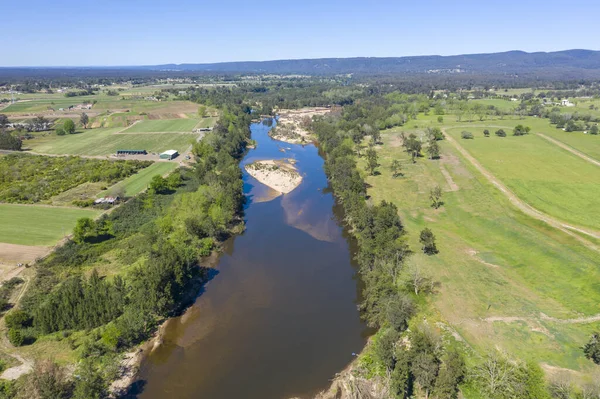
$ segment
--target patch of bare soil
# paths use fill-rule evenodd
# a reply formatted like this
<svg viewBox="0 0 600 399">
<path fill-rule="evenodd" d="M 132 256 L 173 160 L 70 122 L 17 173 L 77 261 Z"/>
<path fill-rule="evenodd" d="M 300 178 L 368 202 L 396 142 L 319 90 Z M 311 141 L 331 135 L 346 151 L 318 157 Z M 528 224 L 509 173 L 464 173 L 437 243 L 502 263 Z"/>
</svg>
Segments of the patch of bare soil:
<svg viewBox="0 0 600 399">
<path fill-rule="evenodd" d="M 303 144 L 311 141 L 310 132 L 306 129 L 314 116 L 329 114 L 328 113 L 332 111 L 328 108 L 318 107 L 320 108 L 305 108 L 294 110 L 280 110 L 278 114 L 279 118 L 276 127 L 270 131 L 270 134 L 274 139 L 295 144 Z"/>
<path fill-rule="evenodd" d="M 30 246 L 4 243 L 0 243 L 0 271 L 4 263 L 11 265 L 15 265 L 19 263 L 33 263 L 38 258 L 46 256 L 51 249 L 50 247 L 40 246 Z"/>
<path fill-rule="evenodd" d="M 460 187 L 456 184 L 451 176 L 444 166 L 440 163 L 440 170 L 446 181 L 449 187 L 447 191 L 451 192 L 458 191 Z"/>
</svg>

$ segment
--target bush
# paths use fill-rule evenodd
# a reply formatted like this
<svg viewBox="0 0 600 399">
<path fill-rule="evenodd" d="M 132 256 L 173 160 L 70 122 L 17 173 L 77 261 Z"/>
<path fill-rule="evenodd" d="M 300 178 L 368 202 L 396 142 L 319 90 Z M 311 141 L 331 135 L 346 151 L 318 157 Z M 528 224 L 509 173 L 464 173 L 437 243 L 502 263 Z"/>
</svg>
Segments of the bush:
<svg viewBox="0 0 600 399">
<path fill-rule="evenodd" d="M 6 326 L 10 329 L 20 329 L 26 327 L 31 326 L 32 322 L 32 318 L 27 312 L 20 310 L 16 310 L 9 313 L 4 317 Z"/>
<path fill-rule="evenodd" d="M 485 129 L 483 132 L 483 133 L 485 137 L 489 137 L 490 135 L 490 134 L 489 130 Z"/>
<path fill-rule="evenodd" d="M 8 132 L 0 130 L 0 149 L 7 150 L 20 151 L 22 146 L 22 142 L 19 138 L 12 135 Z"/>
<path fill-rule="evenodd" d="M 72 119 L 68 119 L 64 122 L 63 127 L 64 131 L 69 134 L 74 134 L 75 132 L 75 124 Z"/>
<path fill-rule="evenodd" d="M 500 129 L 495 132 L 495 134 L 496 136 L 501 137 L 506 137 L 506 132 L 502 129 Z"/>
<path fill-rule="evenodd" d="M 19 329 L 15 328 L 10 328 L 8 332 L 8 338 L 11 344 L 17 347 L 22 346 L 24 342 L 24 338 Z"/>
<path fill-rule="evenodd" d="M 474 137 L 472 133 L 467 131 L 463 131 L 461 134 L 461 138 L 464 139 L 474 139 Z"/>
<path fill-rule="evenodd" d="M 65 128 L 59 127 L 55 129 L 55 131 L 56 135 L 61 136 L 67 135 L 66 134 L 66 133 L 64 129 Z"/>
<path fill-rule="evenodd" d="M 528 134 L 530 134 L 529 133 L 531 129 L 530 127 L 521 125 L 517 125 L 514 129 L 513 131 L 513 135 L 516 136 L 522 136 Z"/>
<path fill-rule="evenodd" d="M 437 120 L 439 124 L 440 123 L 443 123 L 444 120 L 442 116 L 438 116 Z"/>
</svg>

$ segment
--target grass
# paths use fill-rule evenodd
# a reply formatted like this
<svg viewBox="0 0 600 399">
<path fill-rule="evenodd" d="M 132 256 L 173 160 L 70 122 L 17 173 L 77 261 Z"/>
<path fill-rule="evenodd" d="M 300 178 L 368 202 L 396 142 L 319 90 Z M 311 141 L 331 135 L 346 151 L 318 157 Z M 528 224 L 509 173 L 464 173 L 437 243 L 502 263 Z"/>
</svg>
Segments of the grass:
<svg viewBox="0 0 600 399">
<path fill-rule="evenodd" d="M 71 208 L 60 208 L 45 206 L 29 206 L 10 204 L 0 204 L 0 242 L 12 244 L 43 246 L 50 246 L 55 244 L 66 235 L 70 234 L 78 218 L 87 217 L 93 218 L 99 215 L 99 211 Z"/>
<path fill-rule="evenodd" d="M 197 138 L 197 134 L 185 133 L 145 134 L 118 134 L 123 128 L 100 128 L 84 130 L 81 134 L 60 136 L 50 135 L 26 141 L 25 146 L 35 152 L 46 154 L 58 154 L 81 155 L 98 156 L 115 154 L 118 149 L 144 149 L 149 152 L 162 152 L 169 149 L 175 149 L 181 153 L 185 151 L 189 146 Z"/>
<path fill-rule="evenodd" d="M 125 130 L 124 133 L 137 133 L 160 132 L 191 132 L 194 127 L 199 123 L 199 119 L 175 119 L 171 120 L 167 119 L 165 120 L 145 120 L 137 123 Z"/>
<path fill-rule="evenodd" d="M 152 178 L 156 175 L 164 175 L 170 173 L 178 167 L 177 163 L 167 162 L 157 162 L 120 182 L 106 190 L 105 190 L 98 194 L 98 198 L 104 196 L 113 191 L 123 189 L 126 197 L 130 197 L 136 195 L 145 190 Z"/>
<path fill-rule="evenodd" d="M 537 209 L 567 222 L 596 229 L 600 224 L 600 212 L 590 212 L 590 207 L 600 196 L 600 171 L 598 167 L 570 153 L 534 134 L 518 137 L 510 135 L 504 138 L 493 136 L 488 138 L 478 137 L 473 140 L 464 140 L 460 138 L 462 128 L 453 128 L 446 131 L 451 135 L 487 169 L 506 184 L 518 197 Z"/>
<path fill-rule="evenodd" d="M 413 165 L 397 139 L 399 129 L 383 132 L 384 145 L 378 148 L 381 175 L 365 177 L 370 187 L 368 192 L 375 203 L 385 199 L 398 206 L 402 220 L 406 226 L 410 245 L 415 250 L 419 249 L 418 236 L 422 228 L 429 227 L 436 236 L 440 253 L 434 257 L 416 253 L 408 262 L 420 267 L 442 284 L 431 300 L 436 310 L 476 352 L 481 353 L 497 348 L 507 350 L 512 356 L 584 371 L 593 370 L 593 364 L 583 358 L 580 348 L 596 325 L 563 324 L 541 320 L 539 316 L 541 312 L 557 318 L 569 318 L 600 313 L 599 271 L 597 265 L 597 254 L 567 235 L 521 213 L 511 206 L 505 197 L 465 160 L 447 142 L 441 142 L 442 159 L 432 161 L 421 158 Z M 437 210 L 430 208 L 429 190 L 437 185 L 442 186 L 444 206 Z M 486 322 L 481 319 L 491 316 L 513 316 L 530 318 L 528 322 Z M 393 178 L 389 169 L 393 159 L 401 160 L 404 176 Z M 450 192 L 450 185 L 442 172 L 443 167 L 459 190 Z M 403 129 L 407 134 L 420 129 Z"/>
</svg>

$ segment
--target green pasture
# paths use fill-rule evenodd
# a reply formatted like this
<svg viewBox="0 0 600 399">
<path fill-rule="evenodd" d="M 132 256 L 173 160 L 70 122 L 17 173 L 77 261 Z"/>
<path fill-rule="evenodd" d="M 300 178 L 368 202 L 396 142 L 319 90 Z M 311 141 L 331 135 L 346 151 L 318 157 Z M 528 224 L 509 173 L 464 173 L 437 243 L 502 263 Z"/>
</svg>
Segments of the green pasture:
<svg viewBox="0 0 600 399">
<path fill-rule="evenodd" d="M 510 112 L 519 105 L 519 102 L 512 101 L 503 99 L 472 99 L 474 100 L 469 100 L 469 104 L 474 104 L 476 103 L 481 104 L 486 107 L 493 106 L 497 109 L 504 111 Z"/>
<path fill-rule="evenodd" d="M 135 196 L 146 189 L 152 178 L 156 175 L 166 175 L 174 170 L 179 166 L 175 163 L 171 162 L 157 162 L 135 174 L 129 177 L 106 190 L 105 190 L 98 194 L 98 197 L 103 197 L 116 190 L 123 189 L 127 197 Z"/>
<path fill-rule="evenodd" d="M 49 135 L 26 141 L 23 146 L 35 152 L 46 154 L 56 154 L 79 155 L 98 156 L 115 154 L 118 149 L 144 149 L 149 152 L 162 152 L 171 148 L 183 153 L 197 138 L 197 134 L 186 133 L 142 134 L 122 134 L 118 133 L 123 128 L 100 128 L 86 130 L 78 134 L 61 136 Z"/>
<path fill-rule="evenodd" d="M 137 133 L 160 132 L 191 132 L 194 127 L 199 123 L 199 119 L 166 119 L 164 120 L 144 120 L 137 123 L 125 130 L 123 133 Z"/>
<path fill-rule="evenodd" d="M 86 217 L 94 218 L 100 214 L 99 211 L 83 209 L 69 208 L 60 208 L 48 206 L 5 204 L 0 204 L 0 242 L 12 244 L 43 246 L 50 246 L 55 244 L 62 238 L 71 233 L 74 226 L 79 218 Z"/>
<path fill-rule="evenodd" d="M 450 145 L 441 141 L 442 157 L 438 160 L 419 159 L 414 165 L 400 145 L 399 131 L 420 133 L 420 129 L 407 128 L 383 131 L 384 146 L 378 146 L 380 175 L 365 177 L 370 187 L 368 192 L 375 204 L 382 200 L 391 201 L 398 206 L 401 218 L 408 231 L 408 241 L 415 253 L 409 260 L 409 265 L 419 267 L 441 284 L 432 298 L 437 312 L 479 353 L 498 348 L 509 351 L 512 355 L 557 366 L 587 371 L 595 366 L 583 358 L 580 347 L 588 338 L 593 325 L 561 324 L 540 319 L 540 313 L 562 319 L 600 314 L 599 270 L 597 266 L 597 254 L 569 236 L 521 213 Z M 427 226 L 436 235 L 439 254 L 431 257 L 420 253 L 419 232 Z M 437 210 L 430 207 L 429 191 L 437 185 L 442 186 L 444 206 Z M 529 322 L 488 322 L 481 320 L 492 316 L 529 318 Z M 389 169 L 393 159 L 401 160 L 403 176 L 394 178 Z M 362 168 L 365 162 L 362 158 L 359 163 Z"/>
<path fill-rule="evenodd" d="M 496 137 L 491 129 L 491 137 L 485 139 L 482 134 L 471 140 L 460 139 L 463 128 L 453 128 L 446 131 L 451 135 L 487 169 L 506 184 L 517 196 L 535 208 L 541 211 L 564 221 L 596 229 L 600 226 L 600 212 L 590 212 L 600 195 L 600 172 L 598 167 L 570 153 L 534 134 L 518 137 L 512 136 L 512 132 L 505 138 Z"/>
</svg>

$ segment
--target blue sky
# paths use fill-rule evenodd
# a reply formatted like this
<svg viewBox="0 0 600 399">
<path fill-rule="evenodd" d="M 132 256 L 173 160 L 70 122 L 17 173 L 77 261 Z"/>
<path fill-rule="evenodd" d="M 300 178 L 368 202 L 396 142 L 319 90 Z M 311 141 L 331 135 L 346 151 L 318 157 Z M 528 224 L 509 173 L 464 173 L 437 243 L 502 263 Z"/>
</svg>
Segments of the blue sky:
<svg viewBox="0 0 600 399">
<path fill-rule="evenodd" d="M 2 46 L 0 66 L 146 65 L 169 63 L 196 63 L 229 61 L 368 56 L 444 55 L 518 50 L 531 51 L 551 51 L 576 48 L 600 50 L 600 3 L 596 0 L 573 0 L 437 1 L 375 0 L 365 1 L 311 0 L 303 1 L 175 0 L 163 1 L 141 0 L 84 0 L 80 1 L 48 0 L 0 0 L 1 27 L 0 42 Z"/>
</svg>

